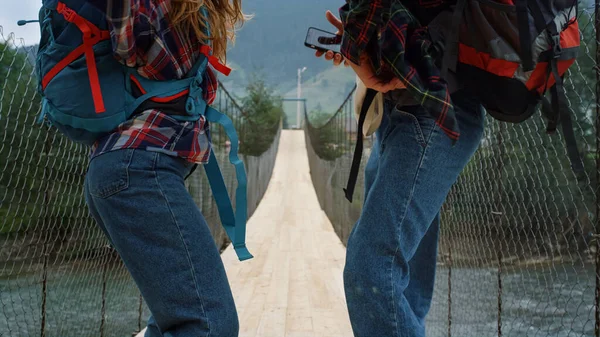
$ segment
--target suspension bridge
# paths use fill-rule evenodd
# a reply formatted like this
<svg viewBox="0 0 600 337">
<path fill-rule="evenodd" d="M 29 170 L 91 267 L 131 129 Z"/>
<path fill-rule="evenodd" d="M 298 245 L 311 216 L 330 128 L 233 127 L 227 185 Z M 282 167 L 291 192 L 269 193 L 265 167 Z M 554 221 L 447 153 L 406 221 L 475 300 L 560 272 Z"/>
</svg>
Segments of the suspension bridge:
<svg viewBox="0 0 600 337">
<path fill-rule="evenodd" d="M 572 175 L 560 136 L 544 136 L 545 124 L 540 118 L 518 125 L 508 125 L 488 119 L 481 147 L 453 188 L 443 209 L 435 295 L 427 324 L 427 336 L 600 336 L 600 252 L 598 245 L 600 202 L 600 82 L 596 71 L 599 52 L 592 9 L 582 9 L 583 53 L 567 77 L 568 96 L 586 165 L 586 176 L 582 183 Z M 341 107 L 326 121 L 313 121 L 304 101 L 304 122 L 301 129 L 285 130 L 279 117 L 262 126 L 220 85 L 215 106 L 232 118 L 240 134 L 242 152 L 248 175 L 249 218 L 247 244 L 256 258 L 239 263 L 222 230 L 207 180 L 199 170 L 187 180 L 188 190 L 204 214 L 222 254 L 238 310 L 242 336 L 272 337 L 352 337 L 344 296 L 342 276 L 347 238 L 360 213 L 362 198 L 362 173 L 359 179 L 354 203 L 346 202 L 343 191 L 348 175 L 357 133 L 353 113 L 353 91 L 340 98 Z M 36 123 L 39 106 L 29 48 L 3 36 L 0 31 L 0 336 L 142 336 L 149 313 L 141 295 L 117 256 L 89 215 L 81 193 L 87 162 L 87 149 L 69 142 L 51 128 Z M 228 145 L 224 132 L 212 129 L 213 145 L 224 170 L 227 187 L 234 201 L 235 177 L 226 160 Z M 372 139 L 365 139 L 364 165 Z M 257 126 L 261 128 L 260 137 L 255 139 Z"/>
</svg>

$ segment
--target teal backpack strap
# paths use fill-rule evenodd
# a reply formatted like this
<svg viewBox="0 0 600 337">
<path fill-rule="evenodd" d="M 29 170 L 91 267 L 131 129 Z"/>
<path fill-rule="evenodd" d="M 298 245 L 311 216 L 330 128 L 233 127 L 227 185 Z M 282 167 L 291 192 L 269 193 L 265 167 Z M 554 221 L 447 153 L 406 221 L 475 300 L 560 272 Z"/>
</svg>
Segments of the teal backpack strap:
<svg viewBox="0 0 600 337">
<path fill-rule="evenodd" d="M 247 178 L 243 161 L 238 157 L 238 136 L 233 123 L 228 116 L 207 105 L 201 97 L 202 92 L 199 88 L 198 81 L 194 81 L 190 87 L 190 93 L 186 107 L 189 113 L 196 111 L 202 111 L 206 119 L 210 123 L 222 125 L 231 143 L 231 148 L 229 154 L 229 159 L 231 163 L 235 168 L 238 185 L 236 191 L 236 208 L 234 212 L 222 174 L 216 157 L 213 150 L 211 150 L 209 161 L 204 167 L 219 213 L 222 224 L 233 245 L 235 251 L 240 261 L 244 261 L 253 257 L 248 250 L 245 243 L 246 226 L 247 216 Z"/>
<path fill-rule="evenodd" d="M 236 191 L 236 209 L 234 214 L 221 171 L 213 151 L 211 151 L 211 156 L 208 164 L 205 165 L 205 169 L 219 212 L 222 223 L 232 243 L 240 261 L 244 261 L 253 257 L 248 250 L 245 243 L 247 212 L 247 179 L 244 164 L 238 155 L 238 137 L 234 125 L 230 118 L 211 107 L 208 107 L 205 114 L 206 119 L 211 123 L 220 124 L 222 125 L 231 143 L 231 149 L 229 155 L 229 159 L 231 163 L 235 167 L 238 184 Z"/>
<path fill-rule="evenodd" d="M 185 110 L 190 114 L 200 110 L 209 123 L 222 125 L 231 143 L 231 148 L 229 154 L 229 161 L 235 168 L 238 185 L 236 191 L 236 207 L 234 211 L 221 170 L 214 152 L 211 148 L 209 163 L 204 165 L 205 170 L 219 213 L 222 224 L 229 238 L 240 261 L 247 260 L 253 258 L 245 244 L 247 214 L 247 177 L 243 161 L 238 157 L 238 136 L 233 123 L 228 116 L 207 105 L 203 99 L 201 85 L 206 67 L 209 63 L 219 71 L 228 74 L 230 69 L 219 64 L 218 60 L 211 55 L 210 48 L 206 44 L 201 50 L 206 57 L 199 60 L 190 72 L 196 72 L 194 79 L 190 85 L 190 90 Z M 206 9 L 202 6 L 203 16 L 208 17 Z M 207 35 L 210 35 L 210 30 L 207 25 Z"/>
<path fill-rule="evenodd" d="M 236 211 L 234 212 L 226 187 L 225 183 L 214 152 L 211 151 L 211 155 L 208 163 L 204 166 L 209 182 L 219 213 L 222 225 L 231 241 L 237 256 L 240 261 L 247 260 L 253 258 L 246 246 L 245 240 L 246 224 L 246 206 L 247 206 L 245 193 L 247 189 L 246 184 L 241 182 L 238 176 L 238 187 L 236 191 Z M 236 166 L 236 173 L 239 171 Z"/>
</svg>

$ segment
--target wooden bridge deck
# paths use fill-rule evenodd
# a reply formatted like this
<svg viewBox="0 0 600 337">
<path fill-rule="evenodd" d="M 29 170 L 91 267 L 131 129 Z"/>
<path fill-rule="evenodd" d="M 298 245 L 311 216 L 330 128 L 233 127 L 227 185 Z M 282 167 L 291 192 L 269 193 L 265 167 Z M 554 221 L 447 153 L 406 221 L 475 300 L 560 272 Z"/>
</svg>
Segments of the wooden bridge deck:
<svg viewBox="0 0 600 337">
<path fill-rule="evenodd" d="M 342 272 L 345 255 L 345 248 L 335 233 L 327 217 L 320 207 L 311 181 L 303 131 L 284 130 L 282 134 L 272 179 L 265 195 L 258 208 L 248 223 L 247 245 L 255 257 L 249 261 L 239 262 L 230 247 L 222 255 L 237 306 L 240 322 L 240 337 L 351 337 L 352 333 L 345 304 L 342 280 Z"/>
<path fill-rule="evenodd" d="M 345 248 L 335 233 L 327 217 L 320 207 L 311 181 L 303 131 L 285 130 L 282 134 L 272 179 L 265 195 L 253 217 L 249 220 L 247 244 L 255 259 L 239 263 L 232 248 L 222 253 L 238 309 L 240 320 L 240 337 L 351 337 L 352 333 L 345 303 L 342 280 L 342 272 L 345 255 Z"/>
</svg>

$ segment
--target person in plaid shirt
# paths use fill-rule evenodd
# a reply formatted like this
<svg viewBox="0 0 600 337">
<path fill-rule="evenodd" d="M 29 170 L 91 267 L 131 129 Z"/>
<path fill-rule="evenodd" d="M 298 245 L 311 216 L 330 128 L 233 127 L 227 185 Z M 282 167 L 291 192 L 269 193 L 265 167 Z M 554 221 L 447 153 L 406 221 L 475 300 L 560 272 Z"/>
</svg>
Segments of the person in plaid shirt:
<svg viewBox="0 0 600 337">
<path fill-rule="evenodd" d="M 186 95 L 168 102 L 152 103 L 138 110 L 134 116 L 111 133 L 98 140 L 91 149 L 91 159 L 85 182 L 85 195 L 91 214 L 118 252 L 139 288 L 152 314 L 148 321 L 145 337 L 238 336 L 239 322 L 232 294 L 220 255 L 204 218 L 185 186 L 184 181 L 196 165 L 206 163 L 211 149 L 208 124 L 204 117 L 194 122 L 180 122 L 169 115 L 184 112 Z M 192 68 L 202 54 L 208 54 L 210 45 L 214 53 L 209 59 L 215 69 L 226 69 L 217 59 L 224 60 L 227 41 L 233 38 L 233 26 L 242 23 L 246 18 L 241 11 L 241 0 L 176 0 L 87 0 L 106 15 L 111 37 L 114 56 L 125 65 L 136 68 L 141 76 L 157 81 L 183 78 Z M 207 103 L 213 103 L 217 88 L 217 79 L 213 68 L 207 67 L 202 84 L 203 96 Z M 145 91 L 131 83 L 140 95 Z M 208 24 L 211 34 L 209 38 L 205 29 Z"/>
<path fill-rule="evenodd" d="M 200 52 L 200 48 L 203 43 L 189 34 L 184 34 L 168 26 L 161 29 L 169 33 L 168 38 L 163 40 L 160 36 L 160 26 L 155 24 L 168 19 L 168 1 L 110 1 L 92 0 L 91 3 L 106 11 L 112 27 L 111 37 L 117 57 L 130 67 L 138 67 L 138 72 L 146 78 L 158 80 L 183 78 L 192 67 Z M 144 149 L 149 147 L 175 153 L 177 156 L 193 163 L 202 164 L 207 162 L 210 152 L 209 132 L 208 125 L 203 115 L 197 122 L 181 123 L 157 109 L 149 109 L 141 112 L 122 125 L 113 133 L 97 141 L 92 148 L 91 153 L 92 158 L 110 151 L 122 149 Z M 212 104 L 216 95 L 217 79 L 212 68 L 206 67 L 203 96 L 208 104 Z"/>
<path fill-rule="evenodd" d="M 478 147 L 483 135 L 484 111 L 480 103 L 460 88 L 453 78 L 441 79 L 435 56 L 430 53 L 431 45 L 426 24 L 437 14 L 451 5 L 443 0 L 349 0 L 340 10 L 341 20 L 328 11 L 326 16 L 342 36 L 341 54 L 326 53 L 325 58 L 339 65 L 343 62 L 354 70 L 365 86 L 384 93 L 384 113 L 365 171 L 365 198 L 361 215 L 348 240 L 344 280 L 347 304 L 355 336 L 425 337 L 425 320 L 431 305 L 434 286 L 441 207 L 451 187 Z"/>
</svg>

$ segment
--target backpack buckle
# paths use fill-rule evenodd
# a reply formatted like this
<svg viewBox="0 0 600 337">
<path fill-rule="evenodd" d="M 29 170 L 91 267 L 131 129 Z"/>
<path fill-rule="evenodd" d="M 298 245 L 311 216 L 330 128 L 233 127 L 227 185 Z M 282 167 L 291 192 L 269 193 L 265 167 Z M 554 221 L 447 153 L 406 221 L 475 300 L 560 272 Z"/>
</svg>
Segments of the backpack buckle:
<svg viewBox="0 0 600 337">
<path fill-rule="evenodd" d="M 552 34 L 551 37 L 551 42 L 553 49 L 553 58 L 557 59 L 558 58 L 561 56 L 562 51 L 562 47 L 560 44 L 560 34 Z"/>
<path fill-rule="evenodd" d="M 66 21 L 71 22 L 73 22 L 74 17 L 76 13 L 71 8 L 67 7 L 64 3 L 60 2 L 58 2 L 57 7 L 57 11 L 58 13 L 63 15 Z"/>
</svg>

